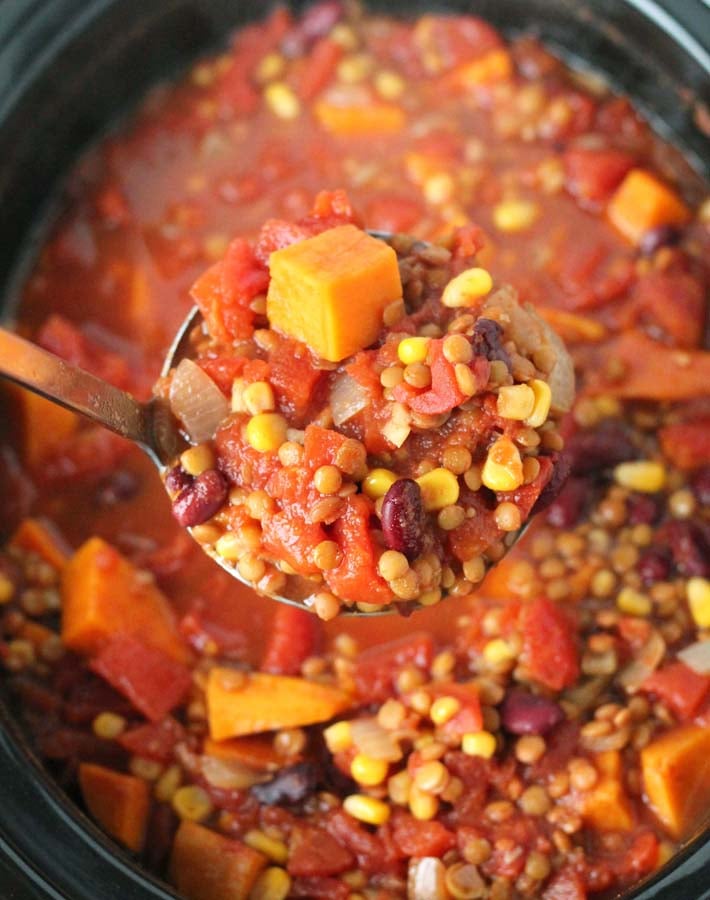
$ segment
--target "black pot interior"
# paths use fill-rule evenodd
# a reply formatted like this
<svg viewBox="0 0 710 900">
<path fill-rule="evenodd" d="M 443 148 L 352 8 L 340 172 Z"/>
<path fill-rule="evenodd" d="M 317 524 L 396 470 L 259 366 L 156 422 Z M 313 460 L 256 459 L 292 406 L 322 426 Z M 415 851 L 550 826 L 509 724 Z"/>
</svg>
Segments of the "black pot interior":
<svg viewBox="0 0 710 900">
<path fill-rule="evenodd" d="M 263 14 L 265 3 L 228 0 L 162 0 L 150 4 L 136 0 L 18 0 L 3 3 L 0 19 L 0 295 L 5 316 L 10 315 L 13 290 L 31 260 L 49 213 L 61 201 L 56 186 L 82 149 L 119 119 L 151 84 L 179 72 L 193 58 L 224 43 L 230 31 L 244 21 Z M 664 5 L 648 0 L 491 0 L 439 2 L 389 0 L 368 4 L 383 11 L 412 15 L 432 7 L 479 13 L 507 32 L 532 31 L 575 63 L 604 73 L 613 85 L 629 93 L 654 123 L 680 147 L 700 174 L 710 175 L 710 57 L 702 41 L 710 48 L 710 10 L 698 0 L 669 0 Z M 6 710 L 0 706 L 0 766 L 3 788 L 0 810 L 0 882 L 2 897 L 26 900 L 143 900 L 176 896 L 134 867 L 130 860 L 78 813 L 22 747 Z M 677 857 L 671 868 L 629 896 L 686 900 L 709 898 L 710 842 L 700 837 Z"/>
</svg>

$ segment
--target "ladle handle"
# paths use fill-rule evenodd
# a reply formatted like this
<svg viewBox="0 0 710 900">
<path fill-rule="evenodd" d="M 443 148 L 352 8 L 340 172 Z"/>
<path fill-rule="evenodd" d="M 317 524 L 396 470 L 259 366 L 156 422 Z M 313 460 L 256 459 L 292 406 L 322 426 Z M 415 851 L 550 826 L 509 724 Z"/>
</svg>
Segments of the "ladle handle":
<svg viewBox="0 0 710 900">
<path fill-rule="evenodd" d="M 87 417 L 116 433 L 137 443 L 150 452 L 154 452 L 152 415 L 149 407 L 138 402 L 131 395 L 76 366 L 70 364 L 6 329 L 0 328 L 0 374 L 20 385 L 72 411 Z"/>
</svg>

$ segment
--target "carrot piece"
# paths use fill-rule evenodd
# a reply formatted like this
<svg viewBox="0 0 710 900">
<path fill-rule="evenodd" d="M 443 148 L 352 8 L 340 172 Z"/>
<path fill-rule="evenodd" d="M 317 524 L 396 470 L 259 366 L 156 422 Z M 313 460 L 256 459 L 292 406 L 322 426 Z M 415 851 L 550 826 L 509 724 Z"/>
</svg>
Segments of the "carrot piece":
<svg viewBox="0 0 710 900">
<path fill-rule="evenodd" d="M 130 775 L 122 774 L 111 769 L 91 763 L 80 763 L 78 777 L 83 800 L 89 812 L 110 835 L 135 852 L 140 852 L 144 843 L 150 805 L 150 794 L 148 785 L 143 779 Z"/>
<path fill-rule="evenodd" d="M 641 764 L 645 790 L 651 806 L 660 821 L 673 837 L 680 838 L 689 834 L 705 813 L 710 792 L 710 729 L 697 725 L 689 724 L 671 730 L 647 745 L 641 752 Z"/>
<path fill-rule="evenodd" d="M 10 541 L 10 546 L 35 554 L 55 569 L 60 572 L 64 569 L 69 559 L 68 549 L 62 537 L 48 521 L 34 518 L 27 518 L 22 521 L 14 533 Z"/>
<path fill-rule="evenodd" d="M 178 662 L 188 662 L 191 657 L 188 649 L 179 636 L 172 611 L 166 598 L 153 582 L 145 579 L 138 570 L 115 549 L 101 538 L 95 537 L 90 539 L 77 550 L 64 569 L 61 586 L 62 600 L 62 641 L 71 649 L 84 654 L 96 654 L 116 635 L 134 635 Z"/>
<path fill-rule="evenodd" d="M 327 230 L 315 236 L 273 252 L 270 258 L 271 279 L 267 297 L 267 314 L 272 327 L 305 343 L 320 356 L 332 362 L 340 361 L 372 343 L 380 332 L 384 308 L 403 295 L 395 251 L 390 246 L 349 224 Z"/>
<path fill-rule="evenodd" d="M 267 857 L 239 841 L 228 838 L 208 828 L 190 821 L 182 821 L 175 836 L 169 866 L 170 877 L 179 892 L 189 900 L 247 900 L 259 874 L 267 865 Z"/>
<path fill-rule="evenodd" d="M 585 824 L 600 831 L 630 831 L 634 826 L 634 819 L 632 805 L 618 774 L 614 775 L 607 775 L 603 774 L 593 788 L 587 791 L 581 792 L 576 799 L 578 810 Z"/>
<path fill-rule="evenodd" d="M 214 740 L 260 733 L 276 729 L 296 727 L 327 721 L 351 705 L 350 697 L 339 689 L 300 678 L 262 673 L 243 674 L 230 669 L 215 667 L 210 671 L 206 693 L 210 734 Z"/>
<path fill-rule="evenodd" d="M 682 226 L 690 220 L 690 211 L 675 191 L 648 171 L 641 169 L 632 169 L 626 176 L 609 201 L 607 208 L 607 215 L 612 224 L 631 242 L 638 244 L 645 233 L 650 230 L 661 226 L 670 225 Z"/>
<path fill-rule="evenodd" d="M 29 391 L 12 387 L 13 394 L 18 399 L 22 425 L 22 443 L 24 451 L 24 457 L 31 469 L 37 466 L 54 450 L 77 430 L 79 422 L 77 415 L 64 408 Z"/>
<path fill-rule="evenodd" d="M 566 343 L 583 342 L 596 342 L 601 340 L 608 334 L 604 324 L 588 317 L 551 307 L 539 307 L 535 309 L 541 317 L 551 326 Z"/>
<path fill-rule="evenodd" d="M 396 133 L 402 130 L 407 122 L 404 110 L 396 104 L 378 102 L 359 105 L 341 106 L 322 99 L 315 104 L 314 110 L 316 118 L 325 130 L 335 135 L 354 137 Z"/>
<path fill-rule="evenodd" d="M 203 749 L 204 754 L 228 762 L 235 762 L 259 771 L 277 771 L 284 763 L 284 758 L 273 748 L 273 742 L 269 736 L 256 735 L 217 741 L 207 737 L 204 742 Z"/>
<path fill-rule="evenodd" d="M 513 63 L 509 52 L 501 47 L 489 51 L 477 59 L 464 63 L 456 68 L 443 79 L 445 85 L 450 88 L 469 89 L 509 79 L 513 73 Z"/>
</svg>

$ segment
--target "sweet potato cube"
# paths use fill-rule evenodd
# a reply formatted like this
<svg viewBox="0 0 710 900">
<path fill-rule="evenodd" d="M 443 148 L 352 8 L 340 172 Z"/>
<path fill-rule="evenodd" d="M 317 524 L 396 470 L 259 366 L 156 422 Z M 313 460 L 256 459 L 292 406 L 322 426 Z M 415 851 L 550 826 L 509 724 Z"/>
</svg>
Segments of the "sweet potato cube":
<svg viewBox="0 0 710 900">
<path fill-rule="evenodd" d="M 137 777 L 120 773 L 102 766 L 88 763 L 80 763 L 78 777 L 83 799 L 89 812 L 110 835 L 130 849 L 136 852 L 141 850 L 144 842 L 150 805 L 150 792 L 147 782 Z"/>
<path fill-rule="evenodd" d="M 578 810 L 586 825 L 600 831 L 630 831 L 634 825 L 634 819 L 632 807 L 628 796 L 621 782 L 620 778 L 603 774 L 594 787 L 587 791 L 580 793 L 578 800 Z"/>
<path fill-rule="evenodd" d="M 707 810 L 710 797 L 710 728 L 689 724 L 667 732 L 646 746 L 641 753 L 642 772 L 646 795 L 654 812 L 672 837 L 679 839 L 690 835 L 694 826 L 698 825 Z"/>
<path fill-rule="evenodd" d="M 21 414 L 24 457 L 31 469 L 37 466 L 48 457 L 50 453 L 77 430 L 79 419 L 76 414 L 28 390 L 16 388 L 16 395 L 19 401 Z"/>
<path fill-rule="evenodd" d="M 345 106 L 333 103 L 323 98 L 315 104 L 314 111 L 316 118 L 324 129 L 334 135 L 342 137 L 362 137 L 397 133 L 403 129 L 407 121 L 403 108 L 397 104 L 384 102 Z"/>
<path fill-rule="evenodd" d="M 267 297 L 267 317 L 275 329 L 308 345 L 318 356 L 336 363 L 373 343 L 383 325 L 383 312 L 386 306 L 403 295 L 395 251 L 387 244 L 349 224 L 334 228 L 274 252 L 270 256 L 271 279 Z"/>
<path fill-rule="evenodd" d="M 69 548 L 65 544 L 63 538 L 49 522 L 34 518 L 26 518 L 20 524 L 12 536 L 9 545 L 26 552 L 35 554 L 59 572 L 63 570 L 69 559 Z"/>
<path fill-rule="evenodd" d="M 210 672 L 206 692 L 210 735 L 214 741 L 285 728 L 292 728 L 327 721 L 351 705 L 349 696 L 337 688 L 295 677 L 258 673 L 248 674 L 225 668 L 215 667 Z"/>
<path fill-rule="evenodd" d="M 185 820 L 181 824 L 175 836 L 169 866 L 170 878 L 179 892 L 189 900 L 247 900 L 259 874 L 267 866 L 267 857 L 239 841 L 228 838 L 204 826 Z"/>
<path fill-rule="evenodd" d="M 174 660 L 185 663 L 191 659 L 191 654 L 178 633 L 173 614 L 167 599 L 155 584 L 149 580 L 113 547 L 101 538 L 93 536 L 77 550 L 64 569 L 61 586 L 62 602 L 62 641 L 71 649 L 84 654 L 95 655 L 116 635 L 131 635 L 162 651 Z"/>
<path fill-rule="evenodd" d="M 639 244 L 644 234 L 652 229 L 663 226 L 683 226 L 690 220 L 690 211 L 675 191 L 648 171 L 641 169 L 632 169 L 626 176 L 609 201 L 607 208 L 607 215 L 612 224 L 632 243 Z"/>
</svg>

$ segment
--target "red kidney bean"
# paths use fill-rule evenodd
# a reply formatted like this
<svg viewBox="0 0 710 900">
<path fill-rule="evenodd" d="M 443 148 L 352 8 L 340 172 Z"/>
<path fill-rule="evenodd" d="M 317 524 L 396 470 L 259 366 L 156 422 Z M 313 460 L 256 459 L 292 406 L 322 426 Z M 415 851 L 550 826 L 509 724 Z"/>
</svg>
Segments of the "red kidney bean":
<svg viewBox="0 0 710 900">
<path fill-rule="evenodd" d="M 195 478 L 193 483 L 183 488 L 173 503 L 172 508 L 173 514 L 180 525 L 184 527 L 192 527 L 203 523 L 213 516 L 222 506 L 227 496 L 228 486 L 225 477 L 216 469 L 208 469 Z"/>
<path fill-rule="evenodd" d="M 620 422 L 610 420 L 602 423 L 595 429 L 578 431 L 569 439 L 566 449 L 570 457 L 572 474 L 579 475 L 594 473 L 637 457 L 637 451 L 624 425 Z"/>
<path fill-rule="evenodd" d="M 472 339 L 473 350 L 475 355 L 484 357 L 490 361 L 498 360 L 503 361 L 509 368 L 512 361 L 502 345 L 503 328 L 497 321 L 479 317 L 475 324 Z"/>
<path fill-rule="evenodd" d="M 636 566 L 637 571 L 645 586 L 649 586 L 655 582 L 668 580 L 671 572 L 671 563 L 668 555 L 662 548 L 656 547 L 651 547 L 640 558 Z"/>
<path fill-rule="evenodd" d="M 314 764 L 310 762 L 302 762 L 282 770 L 268 783 L 254 785 L 251 789 L 251 793 L 260 803 L 268 805 L 296 804 L 306 799 L 310 794 L 314 792 L 318 783 L 318 773 Z"/>
<path fill-rule="evenodd" d="M 644 233 L 640 242 L 640 251 L 643 256 L 651 256 L 659 249 L 664 246 L 671 246 L 677 244 L 680 239 L 681 235 L 680 231 L 675 227 L 670 225 L 664 225 L 649 230 Z"/>
<path fill-rule="evenodd" d="M 178 465 L 169 470 L 165 478 L 165 488 L 172 494 L 178 493 L 193 482 L 193 477 L 186 472 L 181 466 Z"/>
<path fill-rule="evenodd" d="M 710 530 L 697 522 L 675 520 L 664 525 L 657 534 L 657 539 L 660 544 L 666 543 L 672 555 L 674 564 L 681 575 L 688 577 L 697 576 L 710 577 Z"/>
<path fill-rule="evenodd" d="M 424 511 L 420 486 L 412 479 L 400 479 L 391 486 L 385 495 L 382 506 L 381 515 L 382 528 L 385 542 L 388 548 L 401 552 L 411 561 L 421 554 L 423 549 L 424 531 Z"/>
<path fill-rule="evenodd" d="M 706 505 L 710 505 L 710 466 L 704 466 L 695 472 L 690 480 L 690 486 L 694 495 L 699 503 Z"/>
<path fill-rule="evenodd" d="M 502 703 L 500 711 L 503 728 L 509 732 L 520 735 L 528 734 L 543 735 L 550 731 L 563 720 L 564 716 L 562 709 L 553 701 L 541 696 L 535 695 L 519 689 L 509 691 Z"/>
<path fill-rule="evenodd" d="M 645 524 L 651 525 L 655 523 L 659 517 L 660 513 L 660 507 L 657 499 L 648 495 L 639 495 L 632 495 L 628 500 L 627 511 L 628 524 L 632 525 Z"/>
</svg>

